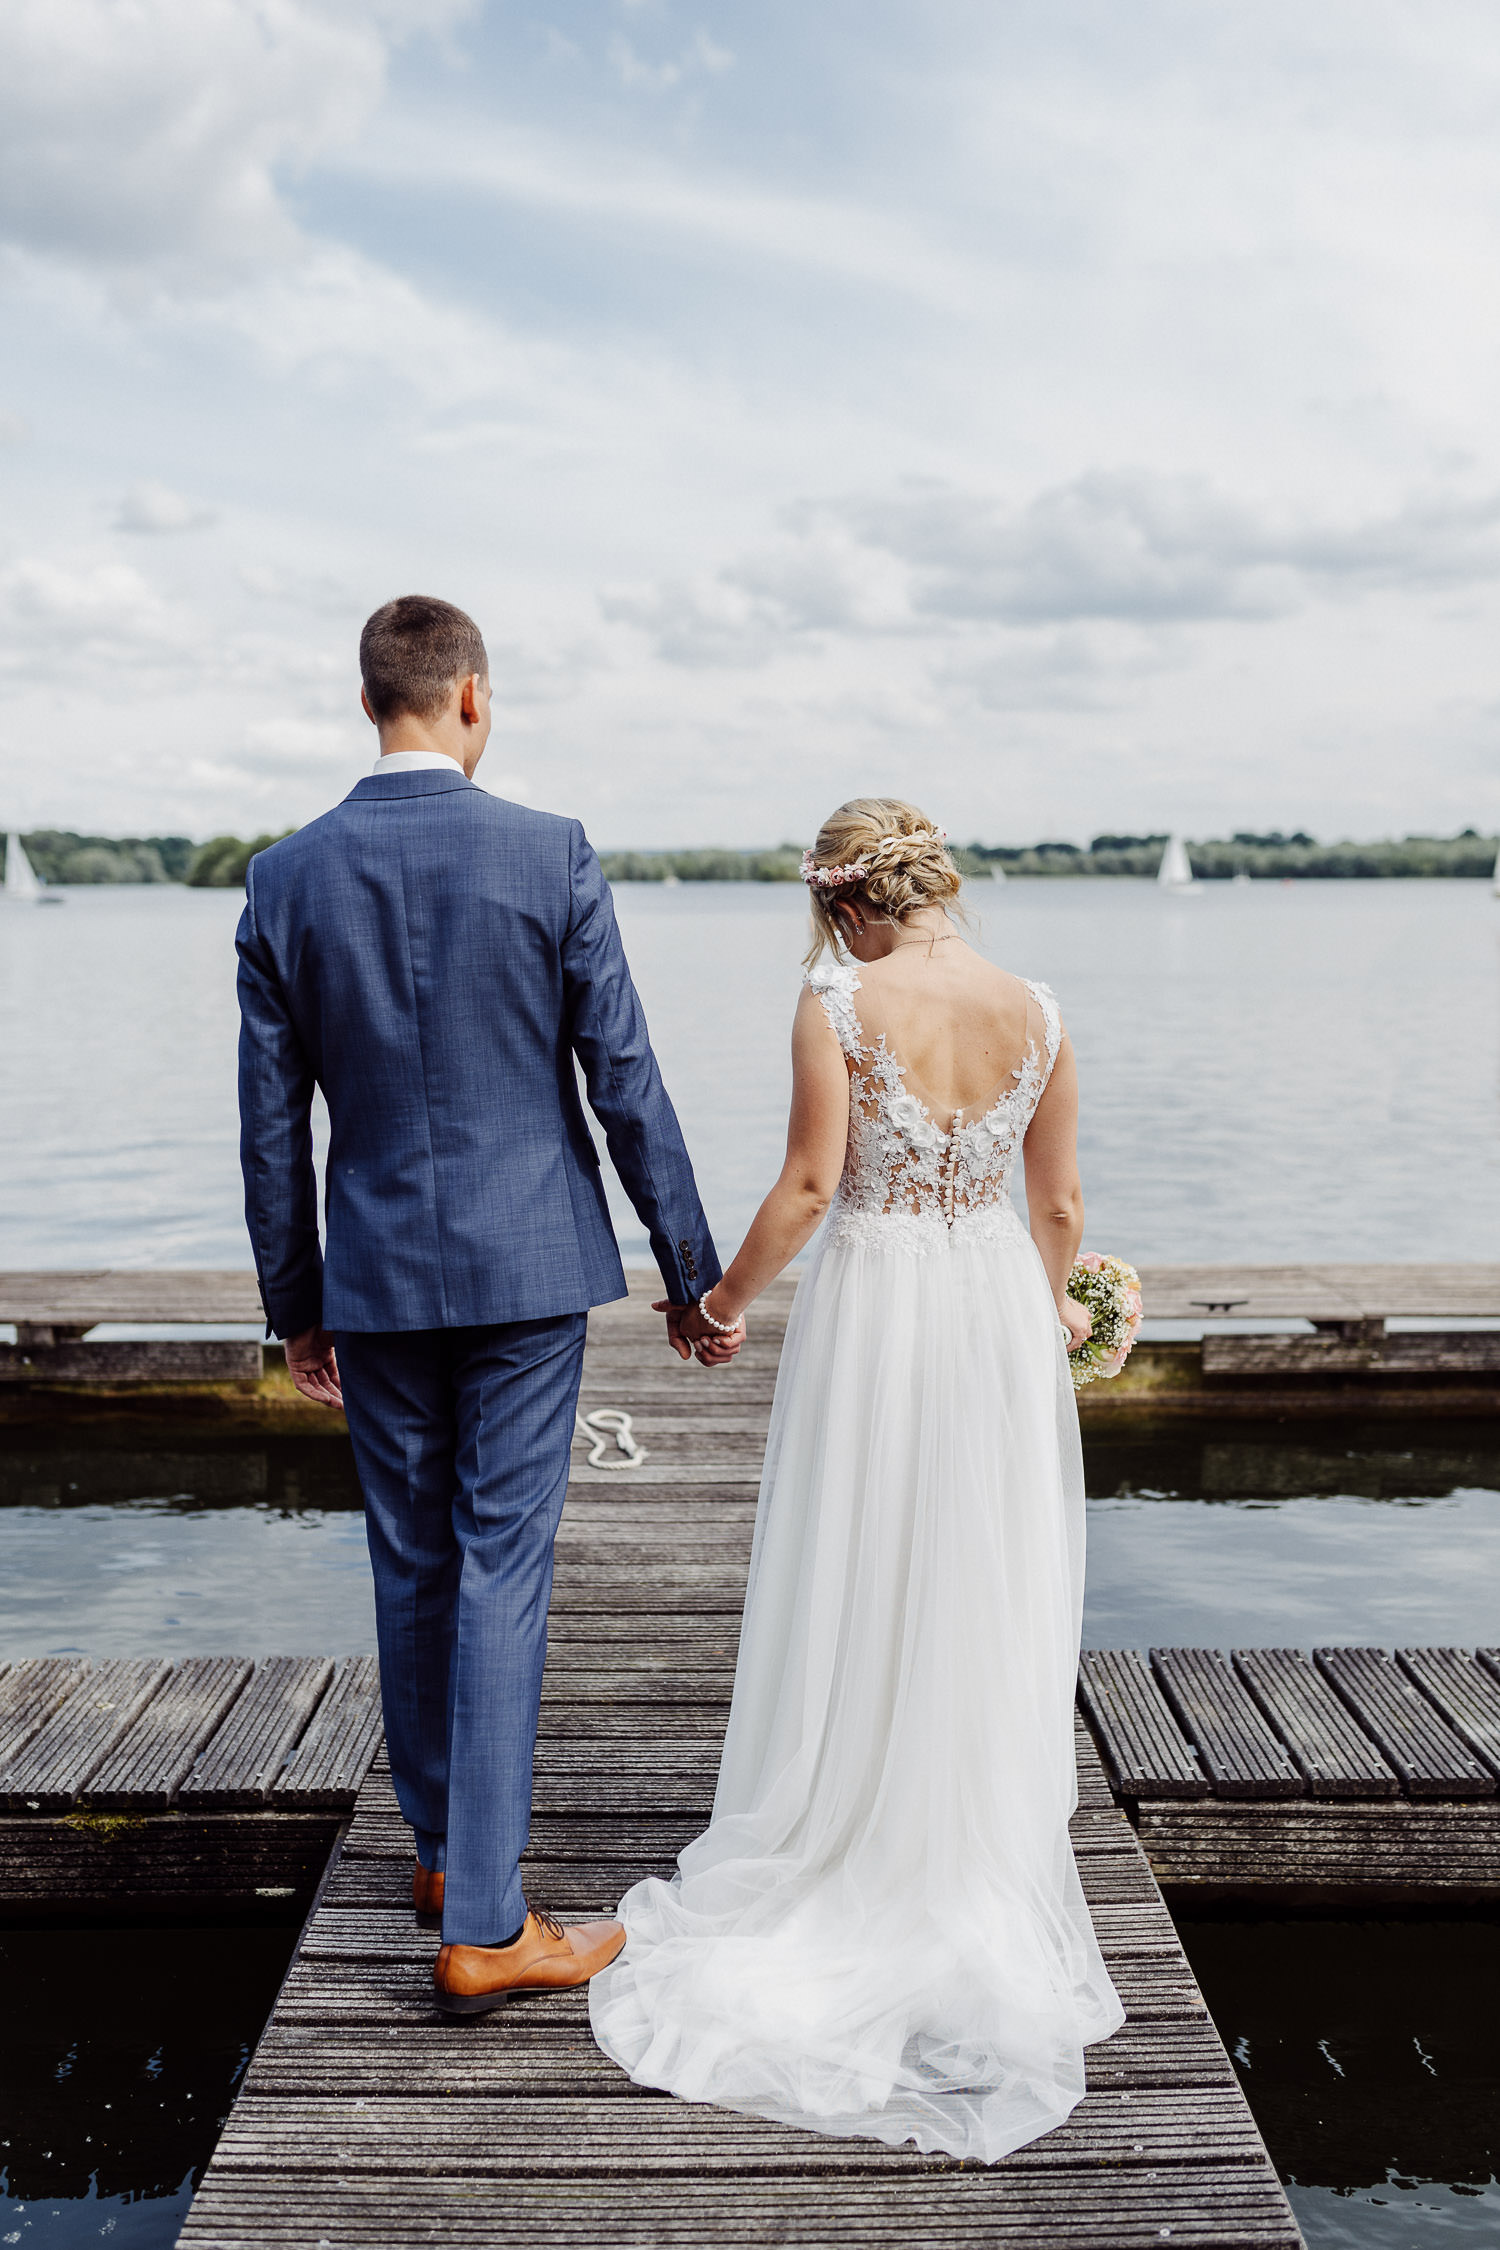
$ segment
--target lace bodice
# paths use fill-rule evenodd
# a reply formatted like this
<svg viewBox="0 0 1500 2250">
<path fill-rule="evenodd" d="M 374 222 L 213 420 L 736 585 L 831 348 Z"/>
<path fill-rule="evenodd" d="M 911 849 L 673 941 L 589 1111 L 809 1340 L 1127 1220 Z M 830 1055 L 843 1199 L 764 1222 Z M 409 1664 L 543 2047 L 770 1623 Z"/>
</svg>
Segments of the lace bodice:
<svg viewBox="0 0 1500 2250">
<path fill-rule="evenodd" d="M 1050 987 L 1027 980 L 1027 988 L 1043 1018 L 1045 1050 L 1031 1036 L 1008 1084 L 976 1118 L 957 1110 L 944 1130 L 908 1083 L 906 1069 L 889 1049 L 883 1030 L 872 1043 L 864 1035 L 854 1001 L 861 982 L 852 965 L 821 964 L 808 973 L 805 981 L 817 996 L 849 1064 L 851 1077 L 850 1127 L 844 1169 L 830 1217 L 830 1238 L 845 1241 L 902 1241 L 914 1249 L 935 1248 L 955 1235 L 1008 1238 L 1024 1231 L 1009 1199 L 1015 1159 L 1055 1063 L 1061 1039 L 1060 1013 Z"/>
</svg>

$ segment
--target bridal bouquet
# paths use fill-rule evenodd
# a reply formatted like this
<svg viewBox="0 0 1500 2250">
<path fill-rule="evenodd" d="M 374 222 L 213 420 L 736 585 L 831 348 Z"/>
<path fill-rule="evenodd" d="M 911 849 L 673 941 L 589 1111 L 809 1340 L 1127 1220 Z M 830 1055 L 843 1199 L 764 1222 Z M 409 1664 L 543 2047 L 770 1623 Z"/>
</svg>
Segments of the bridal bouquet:
<svg viewBox="0 0 1500 2250">
<path fill-rule="evenodd" d="M 1101 1378 L 1118 1375 L 1135 1341 L 1142 1319 L 1143 1303 L 1138 1273 L 1130 1264 L 1113 1256 L 1091 1253 L 1080 1255 L 1072 1268 L 1066 1294 L 1087 1309 L 1093 1320 L 1091 1338 L 1069 1357 L 1075 1391 Z"/>
</svg>

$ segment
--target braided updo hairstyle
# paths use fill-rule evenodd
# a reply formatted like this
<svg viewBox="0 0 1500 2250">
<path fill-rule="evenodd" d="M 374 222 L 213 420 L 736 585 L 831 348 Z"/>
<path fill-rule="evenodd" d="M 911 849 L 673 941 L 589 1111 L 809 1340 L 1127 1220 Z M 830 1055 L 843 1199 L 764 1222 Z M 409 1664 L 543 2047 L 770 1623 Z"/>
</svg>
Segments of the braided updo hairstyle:
<svg viewBox="0 0 1500 2250">
<path fill-rule="evenodd" d="M 939 907 L 949 911 L 960 894 L 961 879 L 940 832 L 920 810 L 901 800 L 857 797 L 838 808 L 822 825 L 808 857 L 813 868 L 843 868 L 864 862 L 865 873 L 832 889 L 809 885 L 813 940 L 804 965 L 813 966 L 829 943 L 841 954 L 843 947 L 836 907 L 847 902 L 862 908 L 867 914 L 902 924 L 923 909 Z"/>
</svg>

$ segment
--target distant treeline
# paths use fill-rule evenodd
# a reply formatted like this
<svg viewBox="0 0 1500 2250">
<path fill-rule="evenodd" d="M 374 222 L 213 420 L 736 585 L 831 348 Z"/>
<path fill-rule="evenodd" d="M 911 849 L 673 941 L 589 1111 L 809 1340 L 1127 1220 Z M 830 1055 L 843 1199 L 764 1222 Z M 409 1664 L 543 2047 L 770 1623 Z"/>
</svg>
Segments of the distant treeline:
<svg viewBox="0 0 1500 2250">
<path fill-rule="evenodd" d="M 273 833 L 266 832 L 250 840 L 244 840 L 232 835 L 223 835 L 210 839 L 197 850 L 185 878 L 190 887 L 243 888 L 248 863 L 253 856 L 294 831 L 289 829 Z"/>
<path fill-rule="evenodd" d="M 1194 875 L 1201 880 L 1228 879 L 1240 873 L 1262 878 L 1478 877 L 1490 875 L 1500 843 L 1469 828 L 1449 839 L 1413 835 L 1398 841 L 1320 843 L 1305 832 L 1238 832 L 1226 839 L 1188 840 L 1186 847 Z M 1086 848 L 1058 841 L 1018 847 L 973 845 L 971 855 L 1010 874 L 1060 876 L 1155 876 L 1167 836 L 1105 835 L 1096 836 Z"/>
<path fill-rule="evenodd" d="M 1496 861 L 1497 839 L 1469 828 L 1451 839 L 1411 836 L 1399 841 L 1322 844 L 1303 832 L 1248 833 L 1186 844 L 1193 871 L 1200 880 L 1227 879 L 1242 873 L 1261 878 L 1488 876 Z M 249 840 L 224 834 L 199 845 L 181 836 L 114 839 L 47 830 L 23 835 L 23 845 L 38 875 L 48 884 L 184 883 L 193 887 L 242 888 L 249 858 L 280 838 L 268 832 Z M 954 859 L 965 877 L 982 879 L 996 874 L 1070 877 L 1155 876 L 1167 837 L 1105 834 L 1084 847 L 1068 842 L 953 846 Z M 672 852 L 604 851 L 600 862 L 610 882 L 793 882 L 799 878 L 801 847 L 785 844 L 760 850 L 708 849 Z"/>
<path fill-rule="evenodd" d="M 48 830 L 23 834 L 22 843 L 37 876 L 49 884 L 169 883 L 185 881 L 197 848 L 189 837 L 170 836 L 118 839 Z"/>
<path fill-rule="evenodd" d="M 1310 878 L 1487 876 L 1493 869 L 1500 840 L 1467 829 L 1454 838 L 1409 837 L 1400 841 L 1322 844 L 1303 832 L 1237 833 L 1229 838 L 1187 843 L 1193 873 L 1202 880 L 1227 879 L 1241 873 L 1264 878 Z M 1079 877 L 1156 876 L 1167 836 L 1097 835 L 1086 848 L 1066 841 L 1014 846 L 976 843 L 952 849 L 959 870 L 968 878 L 1004 875 Z M 793 881 L 799 877 L 800 848 L 786 845 L 760 851 L 605 852 L 600 860 L 609 881 Z"/>
<path fill-rule="evenodd" d="M 706 849 L 671 852 L 606 851 L 600 854 L 602 869 L 609 882 L 687 882 L 732 881 L 787 882 L 799 881 L 802 846 L 785 844 L 762 850 Z M 953 855 L 962 874 L 986 878 L 993 872 L 981 848 L 954 847 Z"/>
<path fill-rule="evenodd" d="M 118 839 L 47 830 L 23 834 L 22 843 L 34 870 L 45 883 L 74 885 L 184 883 L 193 887 L 242 887 L 249 858 L 279 838 L 269 833 L 248 841 L 232 836 L 218 836 L 199 846 L 188 837 L 168 836 Z"/>
</svg>

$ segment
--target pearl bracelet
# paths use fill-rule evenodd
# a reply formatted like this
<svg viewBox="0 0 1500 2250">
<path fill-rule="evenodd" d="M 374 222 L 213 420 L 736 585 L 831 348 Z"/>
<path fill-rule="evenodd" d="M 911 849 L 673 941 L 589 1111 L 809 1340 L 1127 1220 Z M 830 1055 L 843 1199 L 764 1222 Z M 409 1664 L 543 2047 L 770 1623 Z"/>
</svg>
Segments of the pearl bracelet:
<svg viewBox="0 0 1500 2250">
<path fill-rule="evenodd" d="M 697 1307 L 702 1317 L 712 1329 L 721 1334 L 727 1335 L 735 1333 L 741 1324 L 739 1320 L 729 1323 L 724 1323 L 713 1316 L 707 1309 L 707 1298 L 711 1291 L 705 1290 L 697 1301 Z"/>
</svg>

